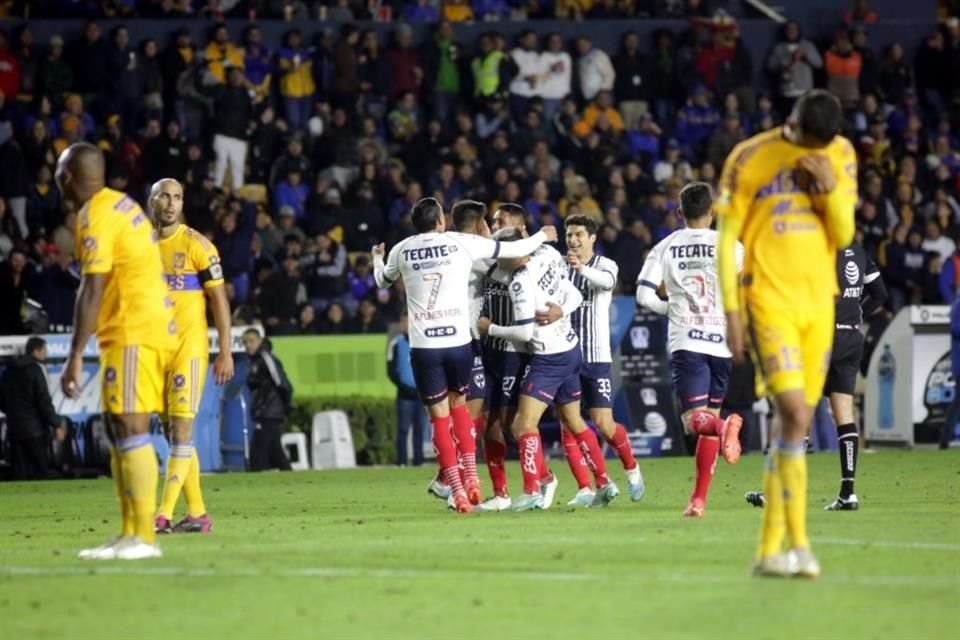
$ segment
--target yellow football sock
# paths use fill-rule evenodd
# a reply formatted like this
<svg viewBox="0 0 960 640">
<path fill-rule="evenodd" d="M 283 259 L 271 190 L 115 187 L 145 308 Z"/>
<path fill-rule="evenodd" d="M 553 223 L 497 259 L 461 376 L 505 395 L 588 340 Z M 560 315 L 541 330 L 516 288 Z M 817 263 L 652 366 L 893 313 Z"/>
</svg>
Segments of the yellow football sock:
<svg viewBox="0 0 960 640">
<path fill-rule="evenodd" d="M 783 489 L 785 517 L 788 537 L 792 548 L 810 548 L 810 543 L 807 532 L 806 521 L 807 497 L 807 464 L 805 446 L 802 442 L 797 444 L 781 444 L 777 452 L 777 465 Z"/>
<path fill-rule="evenodd" d="M 166 475 L 163 494 L 158 514 L 172 521 L 174 511 L 182 489 L 190 473 L 193 450 L 192 445 L 180 445 L 174 444 L 171 448 L 167 463 Z"/>
<path fill-rule="evenodd" d="M 130 536 L 134 535 L 134 521 L 132 503 L 125 491 L 121 466 L 120 455 L 115 447 L 110 447 L 110 461 L 111 473 L 116 489 L 117 494 L 121 509 L 121 536 Z"/>
<path fill-rule="evenodd" d="M 200 486 L 200 469 L 199 460 L 195 448 L 192 448 L 189 470 L 184 481 L 183 490 L 187 505 L 188 516 L 199 517 L 206 514 L 206 509 Z"/>
<path fill-rule="evenodd" d="M 156 512 L 156 500 L 159 469 L 155 451 L 148 435 L 138 435 L 119 441 L 120 454 L 124 487 L 132 502 L 133 508 L 135 534 L 144 541 L 151 544 L 155 541 L 154 517 Z"/>
<path fill-rule="evenodd" d="M 778 457 L 775 451 L 771 451 L 765 462 L 763 478 L 763 490 L 765 498 L 757 557 L 767 557 L 781 552 L 786 529 L 783 494 L 783 489 L 778 467 Z"/>
</svg>

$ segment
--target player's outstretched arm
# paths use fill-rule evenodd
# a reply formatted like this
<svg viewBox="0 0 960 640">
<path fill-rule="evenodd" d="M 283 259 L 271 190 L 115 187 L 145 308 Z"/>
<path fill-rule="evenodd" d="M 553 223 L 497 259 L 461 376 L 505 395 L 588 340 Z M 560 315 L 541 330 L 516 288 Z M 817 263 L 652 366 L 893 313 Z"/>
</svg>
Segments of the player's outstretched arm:
<svg viewBox="0 0 960 640">
<path fill-rule="evenodd" d="M 82 354 L 95 328 L 96 321 L 102 304 L 106 283 L 107 273 L 89 273 L 82 276 L 76 299 L 73 322 L 74 329 L 72 338 L 70 354 L 61 378 L 61 385 L 63 393 L 68 397 L 74 399 L 79 397 L 80 390 L 78 384 L 79 379 L 82 373 Z"/>
<path fill-rule="evenodd" d="M 388 288 L 392 286 L 400 276 L 399 269 L 396 256 L 397 252 L 395 246 L 391 251 L 386 263 L 384 262 L 385 246 L 382 242 L 381 244 L 374 246 L 371 252 L 373 259 L 375 280 L 379 288 Z"/>
<path fill-rule="evenodd" d="M 585 265 L 580 269 L 580 274 L 588 283 L 592 289 L 600 291 L 611 291 L 615 288 L 617 281 L 617 273 L 618 269 L 615 262 L 611 267 L 603 268 L 596 268 Z"/>
<path fill-rule="evenodd" d="M 214 322 L 218 335 L 219 352 L 214 362 L 213 370 L 216 383 L 221 386 L 231 380 L 234 374 L 234 363 L 232 355 L 231 324 L 231 317 L 229 304 L 226 294 L 224 285 L 216 285 L 206 289 L 206 294 L 210 302 Z"/>
</svg>

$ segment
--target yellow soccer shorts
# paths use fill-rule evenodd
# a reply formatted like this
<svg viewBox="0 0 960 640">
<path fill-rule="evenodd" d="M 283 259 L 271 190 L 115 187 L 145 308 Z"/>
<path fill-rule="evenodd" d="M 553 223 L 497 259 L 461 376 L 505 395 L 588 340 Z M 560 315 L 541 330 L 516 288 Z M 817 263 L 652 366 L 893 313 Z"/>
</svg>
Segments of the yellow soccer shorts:
<svg viewBox="0 0 960 640">
<path fill-rule="evenodd" d="M 748 303 L 747 309 L 752 349 L 758 369 L 762 374 L 767 391 L 774 396 L 793 391 L 803 391 L 808 406 L 815 406 L 822 396 L 830 360 L 835 324 L 835 311 L 833 303 L 805 310 L 767 309 L 762 304 Z"/>
<path fill-rule="evenodd" d="M 191 349 L 189 345 L 182 345 L 171 360 L 170 367 L 168 371 L 166 393 L 166 413 L 168 417 L 192 418 L 196 416 L 204 386 L 208 365 L 209 354 L 199 349 Z"/>
<path fill-rule="evenodd" d="M 105 412 L 113 415 L 155 413 L 161 412 L 164 407 L 164 389 L 165 375 L 172 353 L 144 345 L 109 345 L 101 350 L 100 361 L 102 376 L 102 402 Z"/>
</svg>

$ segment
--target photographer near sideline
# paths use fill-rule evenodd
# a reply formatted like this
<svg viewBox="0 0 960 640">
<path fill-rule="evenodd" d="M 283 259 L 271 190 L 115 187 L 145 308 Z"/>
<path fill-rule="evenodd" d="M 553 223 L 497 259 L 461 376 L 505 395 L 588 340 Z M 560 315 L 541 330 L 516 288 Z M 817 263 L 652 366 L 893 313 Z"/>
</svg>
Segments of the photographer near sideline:
<svg viewBox="0 0 960 640">
<path fill-rule="evenodd" d="M 8 439 L 10 443 L 15 480 L 41 479 L 52 476 L 50 466 L 50 452 L 52 439 L 62 443 L 66 436 L 66 423 L 54 410 L 44 367 L 47 356 L 46 341 L 38 337 L 32 337 L 27 340 L 24 354 L 15 359 L 4 371 L 0 379 L 0 410 L 6 415 Z"/>
<path fill-rule="evenodd" d="M 250 471 L 260 471 L 269 469 L 292 470 L 281 442 L 284 424 L 290 409 L 292 386 L 287 377 L 282 364 L 270 351 L 268 344 L 257 329 L 248 329 L 243 335 L 243 342 L 250 361 L 247 379 L 251 400 L 250 413 L 255 425 L 250 450 Z"/>
</svg>

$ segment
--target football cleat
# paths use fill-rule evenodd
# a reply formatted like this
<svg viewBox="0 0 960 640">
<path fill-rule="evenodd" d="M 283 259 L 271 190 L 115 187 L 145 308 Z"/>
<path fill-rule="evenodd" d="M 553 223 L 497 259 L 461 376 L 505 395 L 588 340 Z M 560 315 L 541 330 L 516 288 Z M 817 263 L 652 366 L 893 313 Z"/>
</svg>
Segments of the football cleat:
<svg viewBox="0 0 960 640">
<path fill-rule="evenodd" d="M 585 487 L 580 489 L 577 493 L 566 505 L 571 506 L 590 507 L 592 504 L 595 497 L 595 492 L 589 487 Z"/>
<path fill-rule="evenodd" d="M 435 476 L 428 485 L 427 492 L 437 498 L 443 500 L 447 500 L 449 497 L 451 492 L 450 487 L 442 482 Z"/>
<path fill-rule="evenodd" d="M 208 533 L 212 531 L 212 521 L 206 513 L 201 516 L 195 517 L 187 515 L 173 527 L 173 533 Z"/>
<path fill-rule="evenodd" d="M 119 535 L 113 537 L 103 544 L 96 547 L 81 550 L 78 554 L 78 559 L 93 560 L 113 560 L 116 556 L 116 546 L 125 538 Z"/>
<path fill-rule="evenodd" d="M 821 570 L 819 563 L 808 547 L 803 549 L 794 549 L 790 551 L 792 575 L 795 577 L 813 579 L 819 577 Z"/>
<path fill-rule="evenodd" d="M 742 418 L 736 414 L 732 414 L 724 421 L 724 428 L 721 434 L 721 450 L 724 458 L 728 464 L 736 464 L 740 457 L 742 452 L 742 448 L 739 439 L 739 434 L 743 424 Z"/>
<path fill-rule="evenodd" d="M 169 534 L 174 532 L 173 523 L 169 519 L 164 516 L 158 515 L 155 520 L 155 532 L 159 534 Z"/>
<path fill-rule="evenodd" d="M 448 509 L 460 513 L 472 513 L 473 509 L 465 491 L 462 490 L 455 493 L 451 493 L 447 500 Z"/>
<path fill-rule="evenodd" d="M 643 478 L 638 464 L 634 469 L 627 471 L 628 487 L 628 494 L 632 502 L 639 502 L 645 495 L 645 486 Z"/>
<path fill-rule="evenodd" d="M 839 497 L 834 501 L 824 506 L 824 510 L 829 511 L 855 511 L 859 509 L 859 502 L 856 494 L 852 494 L 846 498 Z"/>
<path fill-rule="evenodd" d="M 543 495 L 541 493 L 529 494 L 525 493 L 512 502 L 511 510 L 518 512 L 544 509 L 545 500 Z"/>
<path fill-rule="evenodd" d="M 791 553 L 779 553 L 759 558 L 754 563 L 752 569 L 753 576 L 758 577 L 773 577 L 784 578 L 793 576 L 795 572 L 795 556 Z"/>
<path fill-rule="evenodd" d="M 620 494 L 619 489 L 613 481 L 609 482 L 598 490 L 595 495 L 592 503 L 591 508 L 606 507 Z"/>
<path fill-rule="evenodd" d="M 512 502 L 509 496 L 502 496 L 496 495 L 476 505 L 476 510 L 480 512 L 497 512 L 509 510 L 511 508 Z"/>
<path fill-rule="evenodd" d="M 478 505 L 483 501 L 483 497 L 478 480 L 471 480 L 466 482 L 465 490 L 469 501 L 473 505 Z"/>
<path fill-rule="evenodd" d="M 682 515 L 683 517 L 702 518 L 705 516 L 705 503 L 702 499 L 692 498 L 685 509 Z"/>
<path fill-rule="evenodd" d="M 765 497 L 763 492 L 757 491 L 745 492 L 744 498 L 748 503 L 755 507 L 762 508 L 765 506 Z"/>
<path fill-rule="evenodd" d="M 540 492 L 543 497 L 543 503 L 540 508 L 545 510 L 550 508 L 553 504 L 558 486 L 558 479 L 555 474 L 551 473 L 550 479 L 545 482 L 541 481 Z"/>
<path fill-rule="evenodd" d="M 158 545 L 146 543 L 140 537 L 129 537 L 124 539 L 115 546 L 115 558 L 119 560 L 136 560 L 156 558 L 160 558 L 164 555 Z"/>
</svg>

